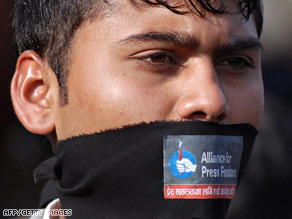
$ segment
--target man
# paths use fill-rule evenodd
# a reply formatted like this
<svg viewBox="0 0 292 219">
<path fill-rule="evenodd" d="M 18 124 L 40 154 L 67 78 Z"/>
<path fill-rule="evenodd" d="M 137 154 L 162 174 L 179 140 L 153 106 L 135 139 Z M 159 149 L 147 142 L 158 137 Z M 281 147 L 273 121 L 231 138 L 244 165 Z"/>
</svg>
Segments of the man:
<svg viewBox="0 0 292 219">
<path fill-rule="evenodd" d="M 67 209 L 73 208 L 72 217 L 99 218 L 185 218 L 224 217 L 229 204 L 225 199 L 233 198 L 235 185 L 225 194 L 225 187 L 235 183 L 227 180 L 237 178 L 242 148 L 234 149 L 240 140 L 226 137 L 243 136 L 243 157 L 241 163 L 244 168 L 251 147 L 244 146 L 255 139 L 247 140 L 259 128 L 263 107 L 263 89 L 260 58 L 261 46 L 259 39 L 262 28 L 262 14 L 260 1 L 122 1 L 105 1 L 79 0 L 71 1 L 21 0 L 16 2 L 14 24 L 20 53 L 11 87 L 11 94 L 16 114 L 24 126 L 31 132 L 50 136 L 56 150 L 53 178 L 56 182 L 50 191 L 58 190 L 56 203 Z M 179 181 L 180 185 L 188 184 L 196 194 L 192 194 L 191 201 L 186 195 L 169 197 L 166 189 L 174 188 L 180 178 L 188 181 Z M 189 149 L 198 148 L 189 155 L 183 149 L 196 142 L 208 142 L 214 137 L 214 145 L 194 146 Z M 171 165 L 170 155 L 175 148 L 179 149 Z M 165 142 L 163 147 L 159 145 L 163 138 Z M 203 189 L 203 183 L 211 186 Z M 202 172 L 195 177 L 197 169 Z M 220 193 L 216 198 L 216 187 Z M 169 164 L 169 170 L 162 167 Z M 223 143 L 222 150 L 217 151 Z"/>
</svg>

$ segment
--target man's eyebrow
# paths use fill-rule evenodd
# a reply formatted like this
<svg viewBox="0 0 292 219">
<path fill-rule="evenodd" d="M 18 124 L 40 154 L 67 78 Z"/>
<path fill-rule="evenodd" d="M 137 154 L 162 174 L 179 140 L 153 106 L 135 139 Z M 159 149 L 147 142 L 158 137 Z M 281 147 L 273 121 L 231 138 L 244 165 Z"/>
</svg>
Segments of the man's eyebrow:
<svg viewBox="0 0 292 219">
<path fill-rule="evenodd" d="M 119 41 L 118 43 L 128 43 L 151 42 L 155 41 L 169 44 L 187 47 L 192 48 L 198 45 L 199 43 L 197 40 L 188 33 L 182 32 L 160 32 L 150 31 L 152 32 L 148 32 L 139 34 L 131 35 Z"/>
<path fill-rule="evenodd" d="M 216 48 L 216 52 L 217 54 L 232 53 L 245 50 L 249 50 L 258 49 L 263 50 L 263 47 L 261 43 L 258 38 L 254 37 L 247 37 L 249 38 L 237 39 L 231 42 L 225 43 Z"/>
<path fill-rule="evenodd" d="M 169 44 L 173 45 L 186 47 L 192 49 L 196 48 L 200 44 L 198 40 L 189 33 L 185 32 L 161 32 L 152 31 L 144 33 L 131 35 L 117 42 L 119 43 L 134 44 L 138 44 L 141 42 L 146 42 L 146 43 L 155 41 Z M 219 45 L 216 49 L 216 53 L 232 53 L 238 51 L 256 49 L 263 49 L 262 45 L 258 38 L 254 37 L 248 37 L 239 39 Z"/>
</svg>

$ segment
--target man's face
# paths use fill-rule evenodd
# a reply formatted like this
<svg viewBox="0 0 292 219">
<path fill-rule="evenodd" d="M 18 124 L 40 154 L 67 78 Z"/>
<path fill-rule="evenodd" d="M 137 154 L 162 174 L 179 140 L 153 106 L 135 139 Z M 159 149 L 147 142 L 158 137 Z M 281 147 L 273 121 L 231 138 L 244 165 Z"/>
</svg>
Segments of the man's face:
<svg viewBox="0 0 292 219">
<path fill-rule="evenodd" d="M 87 22 L 78 30 L 72 44 L 70 54 L 70 67 L 67 84 L 69 104 L 64 107 L 58 107 L 54 110 L 56 117 L 56 132 L 59 140 L 78 135 L 92 133 L 136 123 L 160 120 L 185 120 L 196 119 L 216 122 L 224 124 L 250 123 L 258 129 L 263 109 L 263 88 L 260 64 L 260 51 L 256 29 L 253 18 L 245 22 L 241 15 L 225 15 L 215 16 L 207 14 L 205 19 L 192 14 L 180 15 L 175 14 L 163 7 L 146 7 L 139 11 L 132 6 L 126 1 L 122 1 L 110 15 L 91 23 Z M 237 10 L 234 6 L 230 6 L 229 10 Z"/>
</svg>

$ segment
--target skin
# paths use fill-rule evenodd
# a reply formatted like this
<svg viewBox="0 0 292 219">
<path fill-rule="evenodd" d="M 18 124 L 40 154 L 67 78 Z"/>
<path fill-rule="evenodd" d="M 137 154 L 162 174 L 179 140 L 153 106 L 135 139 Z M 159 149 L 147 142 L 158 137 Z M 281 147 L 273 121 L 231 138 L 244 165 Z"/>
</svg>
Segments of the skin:
<svg viewBox="0 0 292 219">
<path fill-rule="evenodd" d="M 260 58 L 261 50 L 254 21 L 243 22 L 242 16 L 231 14 L 216 16 L 207 14 L 204 19 L 192 14 L 177 15 L 162 7 L 146 7 L 141 10 L 137 10 L 126 1 L 122 1 L 117 6 L 115 11 L 101 20 L 85 22 L 78 30 L 70 48 L 69 70 L 67 83 L 69 104 L 60 108 L 58 84 L 54 73 L 46 63 L 30 50 L 19 59 L 15 77 L 12 83 L 12 99 L 17 99 L 18 92 L 25 97 L 32 106 L 26 108 L 18 106 L 18 101 L 14 101 L 15 110 L 20 119 L 28 130 L 40 134 L 56 133 L 56 139 L 61 140 L 82 134 L 88 134 L 131 124 L 161 120 L 199 120 L 217 122 L 223 124 L 250 123 L 258 129 L 263 111 L 263 87 Z M 26 72 L 30 71 L 31 76 L 36 71 L 35 81 L 32 86 L 27 85 L 27 91 L 21 93 L 19 86 L 24 81 L 21 68 L 23 63 L 27 64 Z M 236 7 L 230 3 L 229 10 L 234 12 Z M 31 62 L 38 66 L 34 68 L 30 67 Z M 235 50 L 234 44 L 241 45 Z"/>
</svg>

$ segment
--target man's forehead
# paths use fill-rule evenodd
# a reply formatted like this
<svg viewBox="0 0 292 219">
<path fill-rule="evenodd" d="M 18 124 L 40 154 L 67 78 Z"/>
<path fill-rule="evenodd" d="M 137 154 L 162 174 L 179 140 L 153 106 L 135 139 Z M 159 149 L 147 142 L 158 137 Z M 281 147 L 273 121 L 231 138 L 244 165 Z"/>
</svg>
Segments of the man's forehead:
<svg viewBox="0 0 292 219">
<path fill-rule="evenodd" d="M 205 20 L 204 25 L 210 26 L 210 28 L 215 27 L 223 30 L 224 29 L 234 37 L 239 38 L 235 35 L 239 35 L 244 37 L 242 29 L 241 26 L 253 26 L 248 28 L 250 33 L 244 34 L 248 37 L 257 37 L 254 21 L 244 21 L 241 14 L 234 14 L 228 13 L 224 15 L 220 14 L 216 16 L 209 13 L 202 16 L 189 13 L 185 13 L 179 14 L 172 11 L 168 8 L 162 7 L 164 5 L 151 7 L 143 0 L 138 0 L 120 1 L 115 1 L 117 9 L 112 14 L 112 16 L 107 16 L 106 26 L 105 31 L 112 32 L 108 35 L 113 35 L 114 33 L 121 32 L 121 38 L 115 40 L 117 43 L 125 41 L 130 42 L 147 39 L 156 40 L 158 35 L 153 33 L 163 32 L 159 35 L 166 35 L 162 33 L 181 33 L 179 34 L 167 34 L 167 39 L 171 39 L 172 42 L 179 38 L 186 39 L 184 44 L 189 44 L 192 33 L 200 31 L 200 26 L 196 23 Z M 167 2 L 172 6 L 170 7 L 181 5 L 181 7 L 177 7 L 176 10 L 190 8 L 188 1 L 180 0 L 181 1 L 172 0 Z M 218 1 L 211 1 L 213 2 L 230 3 L 229 7 L 237 5 L 235 0 Z M 123 36 L 126 28 L 127 32 L 126 36 Z M 97 24 L 101 22 L 97 20 Z M 224 20 L 220 18 L 225 17 Z M 197 1 L 192 1 L 197 3 Z"/>
<path fill-rule="evenodd" d="M 222 52 L 248 49 L 253 48 L 262 48 L 257 36 L 256 28 L 252 20 L 243 23 L 241 15 L 228 15 L 210 16 L 202 17 L 190 14 L 179 15 L 174 13 L 163 7 L 148 7 L 144 10 L 135 9 L 129 2 L 119 2 L 120 10 L 108 17 L 108 21 L 102 22 L 97 20 L 96 25 L 91 26 L 87 31 L 82 34 L 84 39 L 88 40 L 91 34 L 93 37 L 92 44 L 100 40 L 114 51 L 121 48 L 126 50 L 137 46 L 142 48 L 147 47 L 161 47 L 165 48 L 170 46 L 182 48 L 193 49 L 202 48 L 206 51 L 214 51 Z M 129 9 L 133 13 L 127 13 Z M 101 46 L 97 42 L 99 50 Z"/>
<path fill-rule="evenodd" d="M 151 7 L 155 6 L 158 7 L 164 7 L 176 13 L 187 13 L 189 12 L 194 13 L 199 15 L 202 14 L 206 13 L 206 9 L 213 11 L 216 13 L 220 13 L 224 12 L 233 13 L 240 12 L 239 7 L 239 6 L 244 4 L 243 1 L 241 2 L 237 0 L 207 0 L 203 1 L 195 0 L 170 0 L 166 1 L 156 0 L 128 0 L 127 2 L 134 6 L 139 10 L 143 9 L 143 7 Z M 118 0 L 119 3 L 124 2 Z"/>
<path fill-rule="evenodd" d="M 237 19 L 239 23 L 247 22 L 250 17 L 254 21 L 254 16 L 245 16 L 249 13 L 253 13 L 250 7 L 254 6 L 251 0 L 247 1 L 243 0 L 242 1 L 234 0 L 207 0 L 203 1 L 199 0 L 171 0 L 167 1 L 155 0 L 131 0 L 125 1 L 117 0 L 113 0 L 113 5 L 112 9 L 113 14 L 117 14 L 122 13 L 126 14 L 135 13 L 133 10 L 142 13 L 140 14 L 146 13 L 150 15 L 153 11 L 162 9 L 161 13 L 172 13 L 182 15 L 189 15 L 197 19 L 205 19 L 219 17 L 223 15 L 231 15 L 229 19 Z M 164 18 L 156 21 L 158 22 L 156 23 L 163 22 Z M 144 21 L 147 22 L 147 19 Z"/>
</svg>

